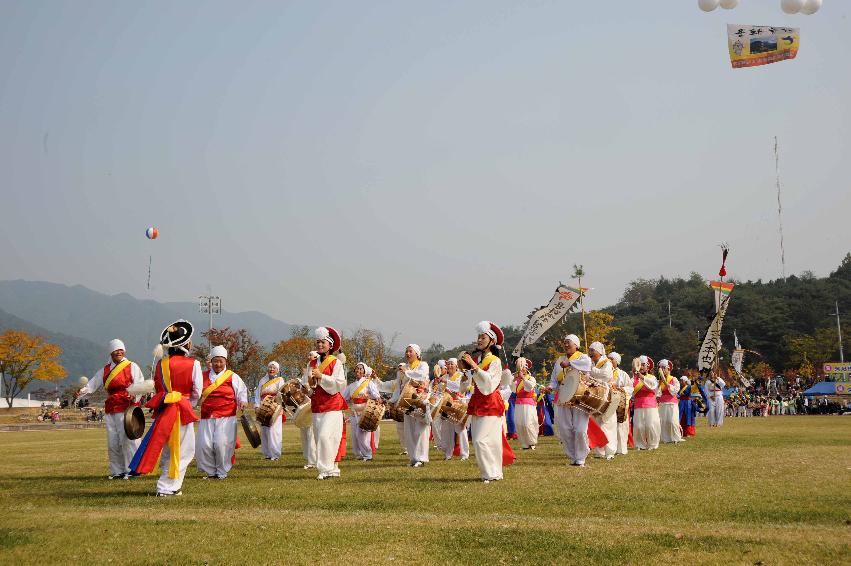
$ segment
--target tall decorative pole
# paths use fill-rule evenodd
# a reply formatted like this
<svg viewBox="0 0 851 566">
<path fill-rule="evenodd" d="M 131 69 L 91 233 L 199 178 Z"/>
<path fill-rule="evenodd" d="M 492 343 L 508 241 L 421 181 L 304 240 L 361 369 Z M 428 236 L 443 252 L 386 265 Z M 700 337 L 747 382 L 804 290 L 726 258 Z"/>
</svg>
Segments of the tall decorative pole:
<svg viewBox="0 0 851 566">
<path fill-rule="evenodd" d="M 574 264 L 574 271 L 573 278 L 578 279 L 579 295 L 583 328 L 583 338 L 585 347 L 587 351 L 588 346 L 586 325 L 584 305 L 584 292 L 581 283 L 581 279 L 585 274 L 582 265 L 578 265 Z"/>
</svg>

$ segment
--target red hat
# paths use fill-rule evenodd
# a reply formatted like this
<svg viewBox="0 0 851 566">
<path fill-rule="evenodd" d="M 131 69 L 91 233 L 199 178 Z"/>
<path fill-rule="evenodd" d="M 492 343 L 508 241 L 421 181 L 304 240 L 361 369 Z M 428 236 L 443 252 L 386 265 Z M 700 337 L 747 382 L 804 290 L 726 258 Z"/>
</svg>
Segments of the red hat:
<svg viewBox="0 0 851 566">
<path fill-rule="evenodd" d="M 331 345 L 330 351 L 333 353 L 338 351 L 341 346 L 341 339 L 339 333 L 333 328 L 329 326 L 316 328 L 315 333 L 315 339 L 328 341 Z"/>
<path fill-rule="evenodd" d="M 476 330 L 478 334 L 486 334 L 492 338 L 495 342 L 496 346 L 502 347 L 504 340 L 504 334 L 502 330 L 492 322 L 488 321 L 482 321 L 476 325 Z"/>
</svg>

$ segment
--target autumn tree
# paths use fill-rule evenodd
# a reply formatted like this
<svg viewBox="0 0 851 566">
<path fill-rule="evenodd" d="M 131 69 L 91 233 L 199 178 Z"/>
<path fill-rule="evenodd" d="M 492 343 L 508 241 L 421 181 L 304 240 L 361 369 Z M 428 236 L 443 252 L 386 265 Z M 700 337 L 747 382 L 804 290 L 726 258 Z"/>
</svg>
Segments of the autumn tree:
<svg viewBox="0 0 851 566">
<path fill-rule="evenodd" d="M 228 352 L 228 367 L 242 378 L 249 390 L 253 390 L 265 372 L 265 352 L 257 340 L 245 329 L 232 330 L 228 327 L 218 329 L 214 328 L 203 332 L 202 336 L 210 342 L 213 346 L 220 345 L 224 346 Z M 203 362 L 210 353 L 206 342 L 200 341 L 193 348 L 193 355 Z"/>
<path fill-rule="evenodd" d="M 355 331 L 350 335 L 344 335 L 342 339 L 342 348 L 348 359 L 348 369 L 353 368 L 356 363 L 363 362 L 372 368 L 380 376 L 387 374 L 400 360 L 392 358 L 392 347 L 397 337 L 397 333 L 387 342 L 382 333 L 375 330 L 362 328 Z M 436 352 L 442 351 L 442 346 L 438 345 Z"/>
<path fill-rule="evenodd" d="M 32 336 L 25 332 L 14 330 L 8 330 L 0 336 L 0 372 L 3 380 L 4 394 L 8 407 L 12 406 L 13 398 L 25 388 L 33 380 L 57 381 L 63 379 L 66 374 L 65 368 L 56 361 L 63 351 L 59 346 L 45 342 L 43 338 L 38 336 Z"/>
<path fill-rule="evenodd" d="M 308 362 L 308 353 L 314 349 L 314 340 L 305 333 L 294 332 L 290 338 L 277 342 L 267 354 L 264 360 L 267 364 L 272 361 L 277 361 L 280 367 L 280 374 L 283 378 L 287 379 L 295 377 L 300 377 Z"/>
<path fill-rule="evenodd" d="M 598 341 L 603 343 L 607 352 L 614 351 L 615 347 L 612 334 L 621 329 L 613 325 L 614 315 L 603 311 L 591 311 L 586 314 L 586 327 L 587 337 L 589 344 Z"/>
</svg>

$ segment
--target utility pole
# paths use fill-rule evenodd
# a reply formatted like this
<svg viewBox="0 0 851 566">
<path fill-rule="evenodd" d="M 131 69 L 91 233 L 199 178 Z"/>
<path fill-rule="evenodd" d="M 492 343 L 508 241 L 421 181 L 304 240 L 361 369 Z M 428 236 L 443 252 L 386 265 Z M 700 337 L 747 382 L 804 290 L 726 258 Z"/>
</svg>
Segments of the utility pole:
<svg viewBox="0 0 851 566">
<path fill-rule="evenodd" d="M 838 301 L 835 301 L 835 307 L 836 309 L 834 313 L 829 313 L 828 317 L 829 316 L 835 316 L 836 318 L 838 337 L 839 348 L 840 358 L 840 362 L 844 362 L 844 357 L 842 341 L 842 336 L 840 320 L 840 315 L 838 305 Z"/>
<path fill-rule="evenodd" d="M 213 314 L 221 315 L 221 299 L 217 296 L 208 295 L 206 296 L 199 296 L 199 311 L 205 314 L 209 314 L 209 330 L 212 331 L 213 325 Z M 208 335 L 208 351 L 211 351 L 211 344 L 210 339 L 211 331 Z"/>
<path fill-rule="evenodd" d="M 672 326 L 671 309 L 671 302 L 672 301 L 668 300 L 668 312 L 669 324 L 669 328 L 673 327 Z"/>
</svg>

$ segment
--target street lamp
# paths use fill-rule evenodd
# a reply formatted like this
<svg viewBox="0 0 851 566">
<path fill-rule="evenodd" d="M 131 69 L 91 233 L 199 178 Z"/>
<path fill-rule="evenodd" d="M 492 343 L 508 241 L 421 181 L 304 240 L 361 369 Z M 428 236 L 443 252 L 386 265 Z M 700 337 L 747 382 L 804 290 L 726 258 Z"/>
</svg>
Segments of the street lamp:
<svg viewBox="0 0 851 566">
<path fill-rule="evenodd" d="M 211 343 L 210 341 L 211 331 L 213 327 L 213 323 L 212 319 L 214 314 L 221 315 L 221 300 L 219 296 L 213 296 L 199 296 L 199 311 L 204 314 L 209 314 L 209 328 L 210 332 L 208 332 L 208 351 L 211 350 Z"/>
</svg>

